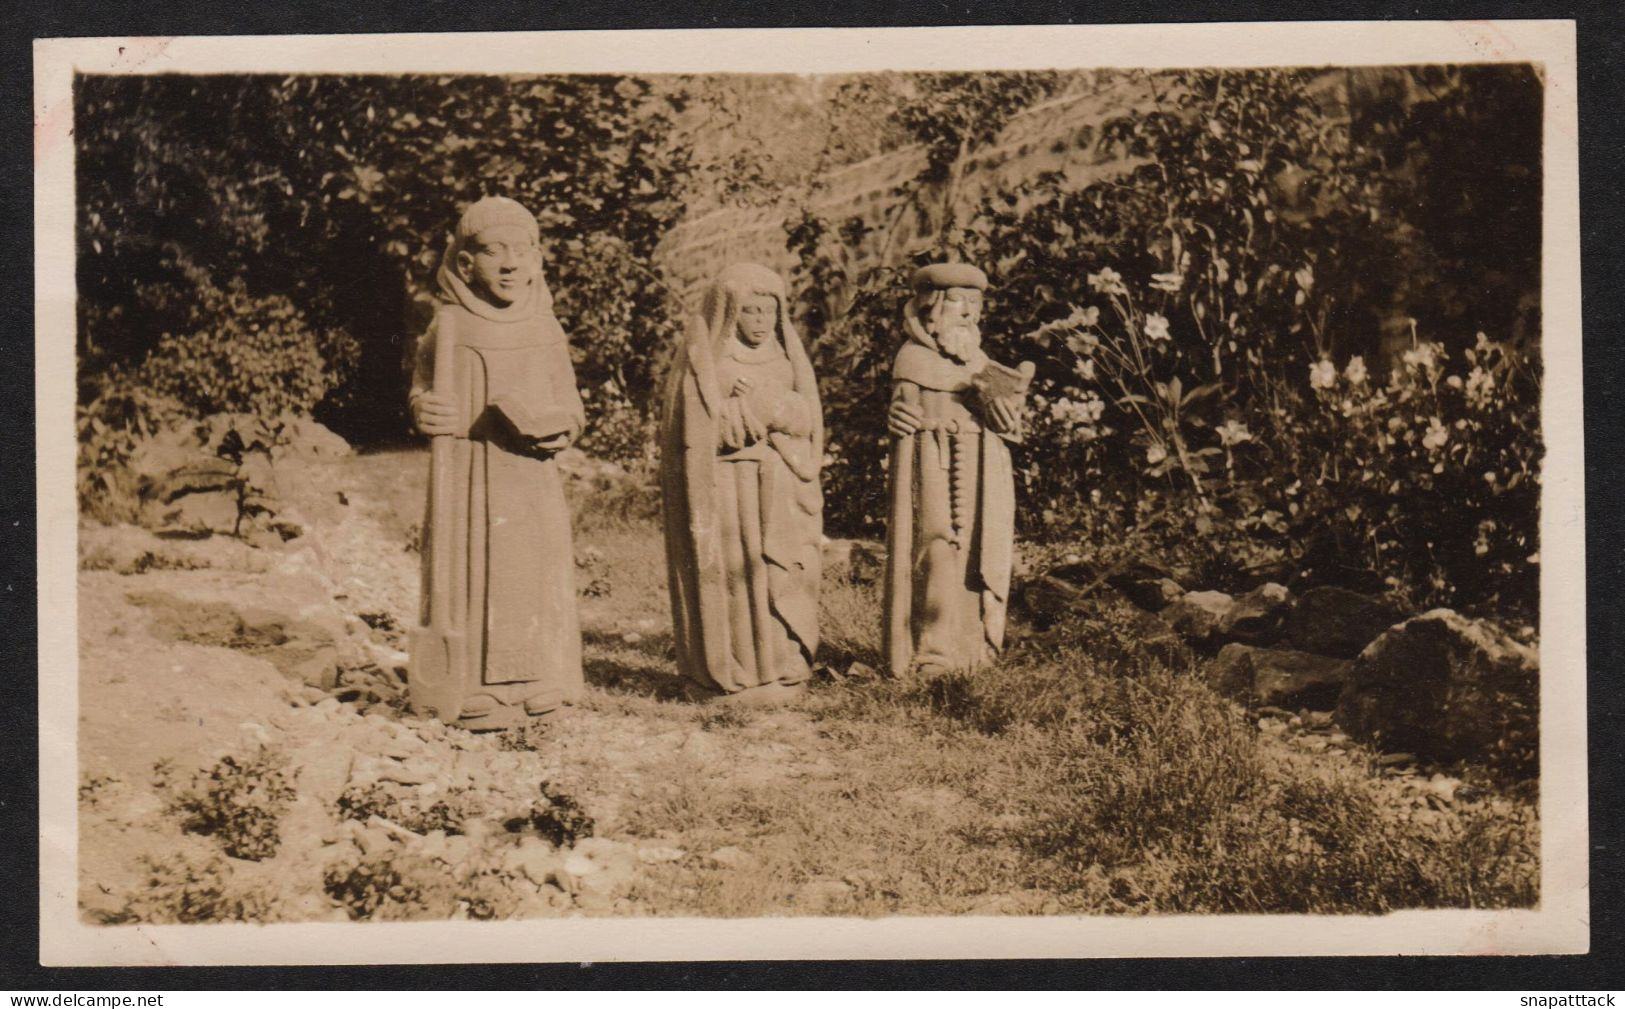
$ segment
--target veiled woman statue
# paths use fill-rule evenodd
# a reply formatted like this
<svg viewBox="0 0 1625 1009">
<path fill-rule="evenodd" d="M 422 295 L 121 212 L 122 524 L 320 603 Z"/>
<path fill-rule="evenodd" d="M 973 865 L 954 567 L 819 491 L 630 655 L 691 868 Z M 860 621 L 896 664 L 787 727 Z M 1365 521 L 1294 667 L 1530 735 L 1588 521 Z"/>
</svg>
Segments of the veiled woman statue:
<svg viewBox="0 0 1625 1009">
<path fill-rule="evenodd" d="M 812 366 L 787 314 L 784 281 L 760 265 L 740 264 L 726 268 L 705 293 L 699 313 L 690 318 L 667 379 L 662 413 L 661 481 L 677 663 L 684 674 L 706 688 L 743 701 L 779 701 L 804 689 L 818 640 L 817 609 L 821 569 L 822 501 L 819 476 L 824 448 L 821 409 Z"/>
</svg>

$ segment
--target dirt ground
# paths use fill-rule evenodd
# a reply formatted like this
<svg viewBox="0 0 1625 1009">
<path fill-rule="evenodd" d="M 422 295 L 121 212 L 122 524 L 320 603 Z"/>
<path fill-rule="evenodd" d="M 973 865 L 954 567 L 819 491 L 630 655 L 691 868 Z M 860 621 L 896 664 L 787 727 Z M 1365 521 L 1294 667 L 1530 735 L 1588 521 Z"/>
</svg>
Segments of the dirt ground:
<svg viewBox="0 0 1625 1009">
<path fill-rule="evenodd" d="M 81 911 L 88 922 L 524 917 L 607 913 L 679 915 L 1140 913 L 1182 906 L 1156 888 L 1210 886 L 1167 875 L 1166 841 L 1152 838 L 1137 863 L 1114 866 L 1084 850 L 1033 841 L 1056 833 L 1040 814 L 1088 784 L 1053 774 L 1066 763 L 1052 730 L 1022 723 L 998 732 L 967 730 L 939 698 L 870 676 L 821 678 L 802 704 L 757 713 L 697 702 L 670 662 L 669 614 L 658 530 L 639 497 L 592 470 L 572 481 L 588 698 L 552 719 L 498 734 L 472 734 L 411 716 L 404 705 L 404 635 L 417 614 L 418 554 L 411 549 L 422 507 L 427 455 L 404 452 L 302 462 L 280 474 L 288 509 L 304 533 L 275 548 L 225 540 L 166 540 L 129 527 L 81 529 L 79 782 Z M 1464 897 L 1454 881 L 1404 897 L 1349 895 L 1350 908 L 1382 909 L 1397 901 L 1524 903 L 1533 901 L 1533 805 L 1414 767 L 1390 766 L 1307 719 L 1248 716 L 1212 700 L 1213 715 L 1280 774 L 1338 779 L 1327 787 L 1383 810 L 1426 866 L 1435 843 L 1456 844 L 1443 857 L 1473 860 L 1479 898 Z M 874 658 L 878 606 L 873 586 L 831 573 L 824 592 L 826 659 L 840 671 Z"/>
</svg>

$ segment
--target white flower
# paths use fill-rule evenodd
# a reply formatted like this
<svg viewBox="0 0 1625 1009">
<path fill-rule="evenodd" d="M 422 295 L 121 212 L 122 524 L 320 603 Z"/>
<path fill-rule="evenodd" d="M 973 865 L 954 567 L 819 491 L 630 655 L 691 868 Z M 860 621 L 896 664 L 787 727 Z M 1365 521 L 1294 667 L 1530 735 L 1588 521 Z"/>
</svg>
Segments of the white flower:
<svg viewBox="0 0 1625 1009">
<path fill-rule="evenodd" d="M 1080 356 L 1086 356 L 1094 351 L 1099 344 L 1099 340 L 1094 334 L 1087 332 L 1070 334 L 1066 339 L 1067 346 L 1074 353 Z"/>
<path fill-rule="evenodd" d="M 1219 437 L 1222 444 L 1227 447 L 1234 446 L 1252 440 L 1253 436 L 1244 423 L 1232 419 L 1219 426 L 1215 430 Z"/>
<path fill-rule="evenodd" d="M 1314 282 L 1314 275 L 1312 265 L 1306 265 L 1293 272 L 1293 277 L 1297 282 L 1299 287 L 1306 293 L 1312 290 Z"/>
<path fill-rule="evenodd" d="M 1149 313 L 1146 318 L 1144 326 L 1144 332 L 1149 339 L 1166 341 L 1170 339 L 1168 319 L 1157 313 Z"/>
<path fill-rule="evenodd" d="M 1430 343 L 1421 343 L 1416 346 L 1403 352 L 1402 357 L 1403 363 L 1409 367 L 1430 370 L 1436 365 L 1436 350 L 1434 345 Z"/>
<path fill-rule="evenodd" d="M 1177 271 L 1152 274 L 1151 286 L 1155 289 L 1170 293 L 1178 293 L 1182 286 L 1183 274 Z"/>
<path fill-rule="evenodd" d="M 1323 359 L 1310 365 L 1310 384 L 1312 389 L 1329 389 L 1335 386 L 1337 379 L 1337 370 L 1331 361 Z"/>
<path fill-rule="evenodd" d="M 1350 384 L 1357 385 L 1362 384 L 1368 379 L 1368 372 L 1362 356 L 1354 356 L 1350 360 L 1343 374 Z"/>
<path fill-rule="evenodd" d="M 1153 465 L 1160 463 L 1167 458 L 1167 452 L 1164 446 L 1160 443 L 1154 443 L 1147 448 L 1146 454 L 1147 462 Z"/>
<path fill-rule="evenodd" d="M 1442 448 L 1448 441 L 1449 435 L 1448 430 L 1438 417 L 1433 417 L 1428 430 L 1423 436 L 1422 445 L 1429 450 Z"/>
<path fill-rule="evenodd" d="M 1120 274 L 1110 267 L 1105 267 L 1096 273 L 1087 274 L 1087 282 L 1092 290 L 1109 295 L 1124 295 L 1128 293 Z"/>
<path fill-rule="evenodd" d="M 1479 367 L 1475 367 L 1468 375 L 1465 384 L 1465 390 L 1468 398 L 1476 404 L 1481 403 L 1489 397 L 1494 387 L 1494 381 L 1491 375 Z"/>
<path fill-rule="evenodd" d="M 1070 319 L 1074 324 L 1089 327 L 1093 327 L 1098 325 L 1101 310 L 1096 306 L 1090 306 L 1086 308 L 1075 310 Z"/>
</svg>

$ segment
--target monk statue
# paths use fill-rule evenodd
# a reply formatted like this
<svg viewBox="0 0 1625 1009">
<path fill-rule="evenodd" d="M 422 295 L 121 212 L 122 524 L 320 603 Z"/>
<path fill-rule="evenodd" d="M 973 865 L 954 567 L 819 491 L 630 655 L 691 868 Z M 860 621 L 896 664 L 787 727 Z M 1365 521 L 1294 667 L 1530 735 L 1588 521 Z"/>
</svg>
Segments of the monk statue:
<svg viewBox="0 0 1625 1009">
<path fill-rule="evenodd" d="M 507 727 L 575 700 L 584 688 L 569 514 L 555 457 L 580 431 L 585 422 L 566 339 L 552 309 L 552 295 L 542 275 L 538 221 L 516 201 L 488 196 L 465 209 L 447 245 L 436 278 L 439 305 L 434 322 L 419 342 L 410 397 L 417 429 L 433 438 L 433 464 L 425 541 L 421 626 L 412 632 L 411 699 L 418 711 L 476 730 Z"/>
<path fill-rule="evenodd" d="M 818 640 L 818 596 L 821 573 L 822 498 L 819 480 L 823 449 L 821 406 L 812 366 L 787 313 L 785 287 L 778 274 L 759 266 L 739 263 L 724 270 L 704 294 L 699 313 L 691 317 L 671 365 L 664 394 L 661 433 L 661 483 L 676 659 L 681 672 L 715 697 L 745 703 L 775 703 L 804 692 Z"/>
<path fill-rule="evenodd" d="M 894 358 L 888 425 L 890 436 L 888 546 L 883 625 L 887 661 L 894 675 L 932 675 L 981 666 L 1002 648 L 1012 568 L 1014 520 L 1014 482 L 1009 443 L 1021 440 L 1025 393 L 1034 369 L 1029 362 L 1014 370 L 989 360 L 982 350 L 979 323 L 987 276 L 969 263 L 944 263 L 921 268 L 913 277 L 914 295 L 903 307 L 904 342 Z"/>
</svg>

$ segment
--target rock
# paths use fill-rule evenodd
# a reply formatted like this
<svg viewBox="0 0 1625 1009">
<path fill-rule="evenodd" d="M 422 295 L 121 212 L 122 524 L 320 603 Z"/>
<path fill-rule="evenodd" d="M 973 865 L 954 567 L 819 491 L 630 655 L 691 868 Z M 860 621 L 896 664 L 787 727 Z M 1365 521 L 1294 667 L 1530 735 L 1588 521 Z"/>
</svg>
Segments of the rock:
<svg viewBox="0 0 1625 1009">
<path fill-rule="evenodd" d="M 516 867 L 528 879 L 537 886 L 546 885 L 554 879 L 556 874 L 563 866 L 563 861 L 558 853 L 545 844 L 536 839 L 526 839 L 536 842 L 524 844 L 517 850 Z"/>
<path fill-rule="evenodd" d="M 1396 605 L 1382 598 L 1365 595 L 1340 587 L 1323 585 L 1308 589 L 1296 600 L 1286 619 L 1284 639 L 1294 647 L 1305 651 L 1345 658 L 1354 658 L 1368 644 L 1404 617 Z"/>
<path fill-rule="evenodd" d="M 1091 612 L 1087 594 L 1077 587 L 1062 579 L 1051 575 L 1044 575 L 1020 583 L 1012 593 L 1011 608 L 1039 631 L 1044 631 L 1060 623 L 1077 618 L 1081 614 Z"/>
<path fill-rule="evenodd" d="M 687 853 L 683 848 L 667 846 L 643 846 L 638 849 L 638 860 L 647 864 L 659 864 L 679 861 L 685 857 Z"/>
<path fill-rule="evenodd" d="M 429 781 L 434 775 L 434 768 L 420 761 L 409 761 L 384 767 L 377 773 L 377 780 L 407 785 L 418 785 Z"/>
<path fill-rule="evenodd" d="M 281 451 L 288 454 L 294 454 L 312 458 L 342 458 L 353 454 L 353 450 L 347 441 L 323 425 L 309 418 L 288 414 L 280 418 L 284 424 L 282 437 L 286 442 Z"/>
<path fill-rule="evenodd" d="M 886 546 L 880 542 L 853 540 L 848 551 L 848 578 L 853 582 L 859 584 L 875 584 L 884 576 L 887 554 Z"/>
<path fill-rule="evenodd" d="M 849 897 L 853 892 L 853 886 L 841 880 L 822 878 L 808 881 L 797 888 L 794 897 L 795 903 L 812 913 L 826 913 L 836 904 Z"/>
<path fill-rule="evenodd" d="M 1427 790 L 1447 803 L 1453 803 L 1462 784 L 1459 779 L 1447 776 L 1441 773 L 1434 773 L 1426 784 Z"/>
<path fill-rule="evenodd" d="M 855 678 L 859 679 L 873 677 L 878 675 L 877 671 L 874 667 L 862 662 L 854 661 L 848 667 L 844 675 L 847 678 Z"/>
<path fill-rule="evenodd" d="M 736 846 L 725 846 L 710 853 L 709 860 L 716 865 L 725 868 L 743 868 L 755 865 L 757 861 L 754 855 Z"/>
<path fill-rule="evenodd" d="M 125 575 L 141 574 L 151 570 L 191 570 L 214 569 L 254 573 L 266 571 L 272 562 L 265 554 L 237 539 L 213 537 L 204 539 L 164 538 L 154 534 L 151 530 L 131 525 L 104 526 L 88 523 L 79 527 L 78 540 L 79 565 L 82 570 L 112 570 Z"/>
<path fill-rule="evenodd" d="M 1370 643 L 1354 662 L 1334 718 L 1352 737 L 1389 749 L 1402 749 L 1443 764 L 1465 759 L 1485 763 L 1514 777 L 1538 774 L 1538 653 L 1488 624 L 1445 609 L 1436 609 L 1398 624 Z"/>
<path fill-rule="evenodd" d="M 325 582 L 309 575 L 276 572 L 250 578 L 200 577 L 166 581 L 164 588 L 129 593 L 130 601 L 147 609 L 154 637 L 232 648 L 268 660 L 286 676 L 314 686 L 330 686 L 336 679 L 340 650 L 352 647 L 342 611 L 337 607 Z"/>
<path fill-rule="evenodd" d="M 1202 645 L 1211 643 L 1216 637 L 1220 623 L 1234 604 L 1234 599 L 1227 593 L 1216 591 L 1187 592 L 1178 602 L 1168 607 L 1163 616 L 1175 631 L 1194 644 Z"/>
<path fill-rule="evenodd" d="M 1328 706 L 1335 703 L 1352 665 L 1350 661 L 1288 650 L 1261 648 L 1232 642 L 1224 646 L 1205 672 L 1209 680 L 1221 692 L 1259 704 L 1289 706 Z"/>
<path fill-rule="evenodd" d="M 1172 579 L 1164 577 L 1154 579 L 1126 581 L 1113 587 L 1128 600 L 1143 609 L 1153 612 L 1160 612 L 1170 605 L 1180 600 L 1185 594 L 1183 587 Z"/>
<path fill-rule="evenodd" d="M 1153 612 L 1159 612 L 1184 596 L 1184 589 L 1167 568 L 1151 560 L 1141 557 L 1132 560 L 1112 571 L 1106 578 L 1106 583 L 1135 605 Z"/>
<path fill-rule="evenodd" d="M 833 539 L 825 538 L 821 544 L 821 554 L 824 573 L 844 573 L 850 566 L 853 541 L 845 539 Z"/>
<path fill-rule="evenodd" d="M 1385 768 L 1409 765 L 1416 762 L 1416 754 L 1408 753 L 1390 753 L 1379 756 L 1376 762 L 1377 766 Z"/>
<path fill-rule="evenodd" d="M 1291 607 L 1291 594 L 1284 586 L 1271 582 L 1262 585 L 1238 598 L 1220 618 L 1217 630 L 1218 636 L 1223 640 L 1255 645 L 1271 644 L 1280 638 L 1286 617 Z"/>
<path fill-rule="evenodd" d="M 394 846 L 395 840 L 387 830 L 381 827 L 373 826 L 366 826 L 356 831 L 353 836 L 356 843 L 365 857 L 371 859 L 382 855 Z"/>
</svg>

